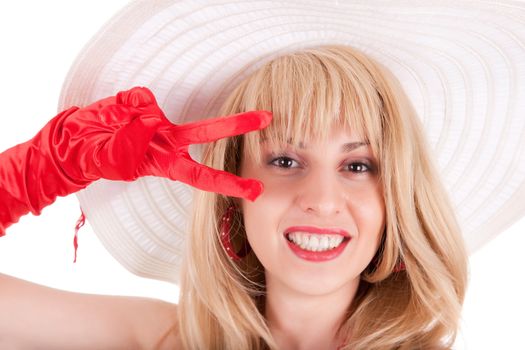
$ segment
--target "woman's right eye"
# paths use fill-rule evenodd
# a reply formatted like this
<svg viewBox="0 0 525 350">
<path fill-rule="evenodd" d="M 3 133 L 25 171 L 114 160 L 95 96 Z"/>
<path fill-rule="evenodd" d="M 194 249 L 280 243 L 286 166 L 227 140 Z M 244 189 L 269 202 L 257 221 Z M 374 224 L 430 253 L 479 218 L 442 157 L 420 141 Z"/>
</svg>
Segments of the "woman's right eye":
<svg viewBox="0 0 525 350">
<path fill-rule="evenodd" d="M 294 168 L 298 166 L 298 162 L 293 159 L 289 157 L 284 156 L 280 156 L 280 157 L 275 158 L 270 161 L 270 164 L 280 168 L 288 169 L 289 168 Z"/>
</svg>

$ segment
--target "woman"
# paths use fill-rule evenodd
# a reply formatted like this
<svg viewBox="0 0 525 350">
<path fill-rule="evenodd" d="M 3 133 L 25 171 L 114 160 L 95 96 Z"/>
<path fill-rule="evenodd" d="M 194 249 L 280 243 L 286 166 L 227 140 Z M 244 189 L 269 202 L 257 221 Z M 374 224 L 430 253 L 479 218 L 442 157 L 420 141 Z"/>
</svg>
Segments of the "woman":
<svg viewBox="0 0 525 350">
<path fill-rule="evenodd" d="M 456 220 L 429 156 L 415 112 L 393 76 L 367 56 L 347 46 L 333 45 L 310 45 L 310 49 L 294 50 L 267 62 L 229 94 L 218 114 L 224 115 L 257 109 L 273 112 L 273 123 L 263 131 L 212 143 L 204 152 L 203 164 L 262 182 L 265 189 L 255 202 L 212 193 L 197 192 L 184 264 L 180 274 L 181 295 L 176 322 L 171 307 L 147 301 L 117 302 L 86 296 L 72 297 L 93 302 L 86 311 L 92 325 L 104 325 L 93 331 L 88 345 L 102 347 L 118 344 L 127 347 L 176 346 L 201 349 L 292 348 L 409 349 L 449 348 L 455 337 L 466 285 L 466 253 Z M 116 69 L 107 68 L 103 74 L 110 82 Z M 45 301 L 54 304 L 59 300 L 55 294 Z M 140 214 L 130 213 L 126 220 L 138 218 Z M 166 219 L 160 213 L 154 218 L 160 222 Z M 71 323 L 72 330 L 82 330 L 81 326 Z M 168 276 L 169 272 L 155 271 L 158 275 Z M 53 339 L 53 327 L 46 339 Z M 91 76 L 83 72 L 84 82 Z M 104 313 L 109 303 L 112 312 Z M 169 108 L 169 99 L 161 104 Z M 140 71 L 135 76 L 147 75 Z"/>
<path fill-rule="evenodd" d="M 201 191 L 196 199 L 188 258 L 182 272 L 178 330 L 184 348 L 276 348 L 336 348 L 346 342 L 351 349 L 391 348 L 426 349 L 451 346 L 457 331 L 467 280 L 467 254 L 452 211 L 432 167 L 416 116 L 393 79 L 367 57 L 348 47 L 331 46 L 311 49 L 284 56 L 268 63 L 247 79 L 229 96 L 222 110 L 224 116 L 252 110 L 272 110 L 274 123 L 263 131 L 211 144 L 205 153 L 204 163 L 217 169 L 260 180 L 266 189 L 255 202 Z M 237 264 L 227 258 L 236 256 L 221 248 L 220 220 L 231 220 L 232 230 L 222 232 L 248 242 L 255 252 Z M 393 271 L 401 260 L 408 270 Z M 230 206 L 234 212 L 224 216 Z M 449 344 L 440 343 L 447 336 Z"/>
<path fill-rule="evenodd" d="M 239 201 L 212 193 L 200 192 L 197 196 L 191 230 L 196 239 L 188 240 L 190 253 L 182 274 L 179 321 L 185 344 L 203 348 L 242 349 L 264 347 L 262 340 L 276 349 L 313 348 L 334 349 L 345 341 L 350 349 L 426 349 L 451 347 L 456 333 L 467 281 L 467 255 L 455 218 L 431 163 L 417 118 L 394 79 L 364 55 L 344 45 L 315 48 L 280 57 L 264 66 L 242 83 L 227 99 L 220 113 L 229 114 L 247 110 L 272 110 L 273 120 L 269 127 L 259 132 L 212 144 L 205 152 L 204 161 L 211 166 L 264 182 L 265 190 L 255 202 Z M 241 242 L 247 239 L 254 253 L 236 263 L 228 260 L 221 247 L 217 227 L 230 206 L 236 207 L 230 234 Z M 330 229 L 334 248 L 323 246 L 316 239 L 319 228 Z M 406 264 L 406 271 L 393 271 L 401 260 Z M 448 345 L 439 341 L 448 336 Z"/>
</svg>

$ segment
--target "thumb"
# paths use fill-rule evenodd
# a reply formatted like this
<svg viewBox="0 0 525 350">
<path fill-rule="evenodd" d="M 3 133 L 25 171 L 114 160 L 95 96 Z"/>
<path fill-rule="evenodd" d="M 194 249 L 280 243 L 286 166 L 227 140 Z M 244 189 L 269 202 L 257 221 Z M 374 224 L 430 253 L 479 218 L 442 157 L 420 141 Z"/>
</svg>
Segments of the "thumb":
<svg viewBox="0 0 525 350">
<path fill-rule="evenodd" d="M 139 176 L 146 174 L 137 174 L 137 170 L 145 160 L 145 156 L 153 137 L 162 121 L 158 116 L 152 115 L 137 117 L 132 121 L 115 132 L 113 139 L 109 146 L 111 148 L 106 152 L 108 159 L 102 164 L 115 164 L 116 177 L 121 180 L 134 180 Z"/>
</svg>

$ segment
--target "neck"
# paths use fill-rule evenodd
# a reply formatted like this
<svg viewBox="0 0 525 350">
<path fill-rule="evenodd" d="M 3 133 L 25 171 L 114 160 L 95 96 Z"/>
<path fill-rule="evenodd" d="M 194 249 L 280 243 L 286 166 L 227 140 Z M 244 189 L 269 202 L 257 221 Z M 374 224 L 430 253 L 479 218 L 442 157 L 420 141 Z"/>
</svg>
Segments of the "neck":
<svg viewBox="0 0 525 350">
<path fill-rule="evenodd" d="M 320 295 L 309 295 L 296 290 L 289 289 L 283 284 L 270 278 L 266 285 L 267 290 L 265 311 L 270 330 L 276 341 L 279 349 L 294 350 L 325 349 L 336 349 L 342 345 L 343 338 L 337 336 L 337 330 L 344 320 L 348 309 L 357 291 L 359 279 L 343 286 L 332 292 Z"/>
</svg>

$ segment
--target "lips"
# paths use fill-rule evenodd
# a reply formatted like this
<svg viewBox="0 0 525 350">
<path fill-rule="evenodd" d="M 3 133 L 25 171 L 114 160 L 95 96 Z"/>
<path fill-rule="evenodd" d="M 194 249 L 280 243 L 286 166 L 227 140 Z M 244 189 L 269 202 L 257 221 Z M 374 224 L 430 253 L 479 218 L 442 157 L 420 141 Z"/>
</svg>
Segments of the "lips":
<svg viewBox="0 0 525 350">
<path fill-rule="evenodd" d="M 284 235 L 287 241 L 287 245 L 296 256 L 304 260 L 317 263 L 324 262 L 335 259 L 344 251 L 351 239 L 350 234 L 345 230 L 337 228 L 323 228 L 308 226 L 294 226 L 288 228 L 284 231 Z M 326 250 L 314 250 L 304 249 L 288 238 L 288 235 L 295 232 L 310 233 L 316 235 L 339 235 L 344 237 L 342 242 L 334 248 Z"/>
<path fill-rule="evenodd" d="M 311 226 L 295 226 L 287 228 L 284 232 L 285 236 L 293 232 L 300 232 L 316 234 L 335 234 L 340 235 L 346 238 L 350 238 L 351 237 L 349 233 L 345 230 L 337 228 L 322 228 Z"/>
</svg>

